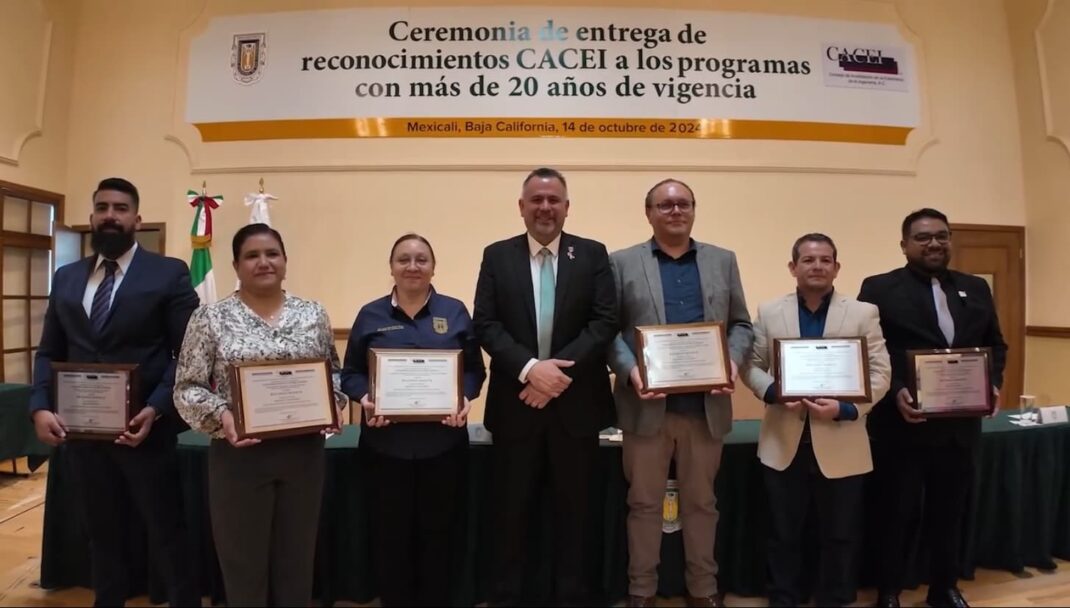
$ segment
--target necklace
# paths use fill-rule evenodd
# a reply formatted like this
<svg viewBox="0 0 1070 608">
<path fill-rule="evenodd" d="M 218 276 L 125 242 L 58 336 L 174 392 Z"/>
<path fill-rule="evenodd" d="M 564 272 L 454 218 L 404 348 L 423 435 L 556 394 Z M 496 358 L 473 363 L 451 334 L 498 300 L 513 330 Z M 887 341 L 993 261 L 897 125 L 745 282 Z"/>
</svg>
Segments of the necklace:
<svg viewBox="0 0 1070 608">
<path fill-rule="evenodd" d="M 272 325 L 274 325 L 277 319 L 283 311 L 285 303 L 284 301 L 271 313 L 262 313 L 247 302 L 244 298 L 240 298 L 242 302 L 249 310 L 262 319 Z"/>
</svg>

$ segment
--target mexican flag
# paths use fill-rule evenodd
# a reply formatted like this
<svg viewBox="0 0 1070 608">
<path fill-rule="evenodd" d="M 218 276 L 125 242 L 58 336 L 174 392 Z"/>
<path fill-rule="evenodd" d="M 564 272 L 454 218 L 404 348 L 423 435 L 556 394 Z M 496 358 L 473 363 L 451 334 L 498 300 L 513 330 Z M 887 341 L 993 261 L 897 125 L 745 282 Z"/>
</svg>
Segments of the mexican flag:
<svg viewBox="0 0 1070 608">
<path fill-rule="evenodd" d="M 223 201 L 222 195 L 211 196 L 191 190 L 187 191 L 187 202 L 196 209 L 190 235 L 193 249 L 190 266 L 191 278 L 192 283 L 202 305 L 211 304 L 217 300 L 210 250 L 212 238 L 212 210 L 217 209 Z"/>
</svg>

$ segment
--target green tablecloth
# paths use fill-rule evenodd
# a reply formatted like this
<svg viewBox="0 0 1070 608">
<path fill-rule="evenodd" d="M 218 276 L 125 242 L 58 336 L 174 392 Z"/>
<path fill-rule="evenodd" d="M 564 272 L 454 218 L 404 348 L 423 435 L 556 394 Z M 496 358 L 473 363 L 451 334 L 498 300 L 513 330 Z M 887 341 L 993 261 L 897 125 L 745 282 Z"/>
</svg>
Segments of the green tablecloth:
<svg viewBox="0 0 1070 608">
<path fill-rule="evenodd" d="M 31 468 L 36 468 L 49 453 L 49 448 L 37 439 L 32 422 L 28 414 L 28 406 L 31 386 L 19 384 L 0 384 L 0 461 L 22 457 L 31 457 Z"/>
<path fill-rule="evenodd" d="M 1054 568 L 1053 557 L 1070 558 L 1070 425 L 1023 429 L 1012 425 L 1003 417 L 986 421 L 973 500 L 963 546 L 964 576 L 969 578 L 977 566 L 1019 571 L 1026 566 Z M 343 435 L 329 439 L 320 539 L 316 560 L 316 596 L 326 603 L 341 599 L 368 603 L 375 595 L 369 550 L 366 500 L 361 480 L 357 428 L 349 427 Z M 764 595 L 766 582 L 765 553 L 766 499 L 756 449 L 758 422 L 738 422 L 728 439 L 717 484 L 718 505 L 721 513 L 716 547 L 721 590 L 742 595 Z M 626 489 L 620 462 L 619 444 L 604 443 L 594 491 L 600 515 L 592 540 L 598 545 L 591 568 L 596 587 L 609 602 L 622 598 L 627 592 Z M 71 506 L 71 490 L 63 458 L 55 458 L 50 468 L 43 543 L 41 586 L 50 588 L 89 584 L 88 544 Z M 459 549 L 453 557 L 455 603 L 467 606 L 486 599 L 490 512 L 490 449 L 477 443 L 471 449 L 467 529 L 458 529 Z M 212 547 L 206 495 L 206 438 L 188 432 L 182 436 L 179 450 L 184 499 L 204 594 L 222 600 L 222 584 Z M 659 594 L 684 594 L 681 534 L 664 536 Z M 528 585 L 534 596 L 552 587 L 548 559 L 537 558 Z M 154 601 L 164 601 L 159 577 L 136 572 L 133 580 L 142 582 L 131 593 L 149 592 Z M 546 518 L 535 529 L 535 552 L 550 556 L 547 531 L 553 524 Z M 143 538 L 130 544 L 138 564 L 146 564 Z M 916 583 L 926 559 L 923 548 L 916 556 L 911 574 Z M 869 581 L 871 564 L 863 566 L 862 583 Z M 870 530 L 880 522 L 867 518 Z"/>
</svg>

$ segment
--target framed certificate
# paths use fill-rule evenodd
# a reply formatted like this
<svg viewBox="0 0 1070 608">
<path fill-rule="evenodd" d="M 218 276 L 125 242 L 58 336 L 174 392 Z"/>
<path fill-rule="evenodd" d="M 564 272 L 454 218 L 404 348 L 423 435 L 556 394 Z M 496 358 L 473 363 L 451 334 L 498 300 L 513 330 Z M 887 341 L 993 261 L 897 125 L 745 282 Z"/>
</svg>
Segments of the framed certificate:
<svg viewBox="0 0 1070 608">
<path fill-rule="evenodd" d="M 855 403 L 865 403 L 871 401 L 871 391 L 867 342 L 865 337 L 821 338 L 774 339 L 771 368 L 776 382 L 777 402 L 796 401 L 805 398 L 826 398 Z"/>
<path fill-rule="evenodd" d="M 52 366 L 53 411 L 63 420 L 69 438 L 113 441 L 127 429 L 127 423 L 141 407 L 138 382 L 137 365 L 131 364 L 71 363 L 53 362 Z"/>
<path fill-rule="evenodd" d="M 651 326 L 640 326 L 635 328 L 635 342 L 638 353 L 638 366 L 645 390 L 662 393 L 702 392 L 731 385 L 731 371 L 724 325 L 721 321 L 708 323 L 674 324 Z"/>
<path fill-rule="evenodd" d="M 462 350 L 405 349 L 371 348 L 369 362 L 371 384 L 369 392 L 375 407 L 374 416 L 382 416 L 394 422 L 414 422 L 439 421 L 460 411 L 464 404 Z"/>
<path fill-rule="evenodd" d="M 231 407 L 239 437 L 260 439 L 276 437 L 317 433 L 323 429 L 338 426 L 330 364 L 327 359 L 298 359 L 294 360 L 258 361 L 234 363 L 230 368 L 232 395 Z"/>
<path fill-rule="evenodd" d="M 993 413 L 995 406 L 991 380 L 991 349 L 986 347 L 971 348 L 923 350 L 907 350 L 908 389 L 913 396 L 915 407 L 926 417 L 971 417 L 984 416 Z"/>
</svg>

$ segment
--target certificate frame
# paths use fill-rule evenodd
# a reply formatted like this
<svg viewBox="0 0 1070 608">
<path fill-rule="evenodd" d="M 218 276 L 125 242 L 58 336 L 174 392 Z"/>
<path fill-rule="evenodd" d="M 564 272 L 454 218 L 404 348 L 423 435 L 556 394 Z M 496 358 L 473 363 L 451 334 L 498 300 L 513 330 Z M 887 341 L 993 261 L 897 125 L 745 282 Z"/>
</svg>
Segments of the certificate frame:
<svg viewBox="0 0 1070 608">
<path fill-rule="evenodd" d="M 370 376 L 369 395 L 375 406 L 374 417 L 381 416 L 392 422 L 438 422 L 461 411 L 464 403 L 463 366 L 463 349 L 413 349 L 391 348 L 369 348 L 369 372 Z M 433 359 L 449 359 L 455 367 L 456 372 L 453 376 L 454 387 L 449 391 L 452 403 L 437 403 L 413 410 L 403 412 L 384 404 L 380 394 L 382 389 L 383 359 L 387 357 Z"/>
<path fill-rule="evenodd" d="M 230 406 L 234 418 L 236 430 L 240 439 L 252 438 L 263 439 L 314 434 L 328 428 L 337 428 L 339 423 L 333 386 L 330 361 L 325 358 L 305 358 L 297 359 L 246 361 L 232 363 L 229 367 L 232 400 Z M 317 404 L 321 411 L 318 419 L 296 423 L 292 425 L 276 424 L 270 430 L 254 431 L 253 416 L 248 391 L 252 374 L 259 370 L 266 370 L 282 368 L 281 372 L 292 371 L 284 368 L 306 367 L 311 365 L 322 366 L 323 385 L 326 398 Z"/>
<path fill-rule="evenodd" d="M 369 397 L 376 405 L 374 416 L 383 416 L 387 420 L 393 422 L 439 422 L 461 411 L 464 407 L 464 368 L 463 349 L 400 348 L 368 348 L 368 375 L 369 379 L 368 392 Z M 383 367 L 381 359 L 392 358 L 444 359 L 452 362 L 458 372 L 453 376 L 454 386 L 449 392 L 450 402 L 434 402 L 426 407 L 410 409 L 404 412 L 385 406 L 380 394 L 383 389 L 383 383 L 380 377 Z"/>
<path fill-rule="evenodd" d="M 851 403 L 868 403 L 872 401 L 872 394 L 867 339 L 863 336 L 849 337 L 791 338 L 775 338 L 773 343 L 771 368 L 775 379 L 776 397 L 778 403 L 808 399 L 828 398 Z M 843 391 L 823 391 L 819 392 L 795 390 L 791 387 L 785 387 L 783 380 L 787 375 L 786 368 L 790 363 L 782 349 L 786 346 L 802 343 L 825 343 L 830 345 L 839 342 L 846 342 L 858 344 L 858 371 L 860 375 L 861 386 L 856 386 L 857 390 Z"/>
<path fill-rule="evenodd" d="M 733 386 L 725 324 L 719 321 L 708 322 L 637 326 L 634 331 L 638 365 L 645 392 L 651 392 L 668 394 L 708 392 L 714 389 Z M 666 332 L 688 333 L 695 330 L 713 330 L 717 333 L 714 338 L 720 351 L 721 357 L 720 365 L 714 362 L 713 381 L 690 383 L 651 382 L 647 351 L 652 337 L 656 334 Z"/>
<path fill-rule="evenodd" d="M 127 430 L 127 424 L 141 408 L 140 384 L 137 364 L 86 363 L 68 362 L 53 362 L 51 366 L 52 374 L 52 404 L 51 411 L 63 418 L 65 426 L 71 423 L 64 414 L 65 406 L 60 404 L 60 389 L 61 375 L 69 373 L 84 374 L 118 374 L 125 377 L 124 390 L 125 409 L 122 427 L 67 427 L 66 437 L 72 439 L 81 439 L 107 441 L 113 441 Z"/>
<path fill-rule="evenodd" d="M 926 418 L 984 417 L 994 413 L 996 404 L 992 390 L 991 375 L 992 352 L 990 347 L 971 347 L 967 348 L 927 349 L 906 350 L 907 362 L 908 390 L 914 400 L 914 407 Z M 919 368 L 923 363 L 938 360 L 955 361 L 964 358 L 977 358 L 983 360 L 984 398 L 979 400 L 972 400 L 961 405 L 940 407 L 926 406 L 924 386 L 919 386 L 920 377 Z"/>
</svg>

